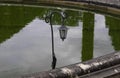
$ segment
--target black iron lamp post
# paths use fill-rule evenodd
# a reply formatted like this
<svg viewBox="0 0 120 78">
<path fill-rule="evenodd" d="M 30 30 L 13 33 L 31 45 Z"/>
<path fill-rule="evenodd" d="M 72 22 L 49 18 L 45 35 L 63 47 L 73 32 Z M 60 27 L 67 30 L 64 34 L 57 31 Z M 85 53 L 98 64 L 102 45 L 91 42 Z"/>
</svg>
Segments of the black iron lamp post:
<svg viewBox="0 0 120 78">
<path fill-rule="evenodd" d="M 48 23 L 50 23 L 51 29 L 51 34 L 52 38 L 51 36 L 52 40 L 52 55 L 53 59 L 52 64 L 52 69 L 55 69 L 56 63 L 57 61 L 54 50 L 54 36 L 53 31 L 52 18 L 54 14 L 59 14 L 61 17 L 61 21 L 62 23 L 60 29 L 59 27 L 60 37 L 64 42 L 64 39 L 66 39 L 67 33 L 68 28 L 65 26 L 64 27 L 64 22 L 66 18 L 66 16 L 64 12 L 55 11 L 51 11 L 45 18 L 45 22 Z"/>
</svg>

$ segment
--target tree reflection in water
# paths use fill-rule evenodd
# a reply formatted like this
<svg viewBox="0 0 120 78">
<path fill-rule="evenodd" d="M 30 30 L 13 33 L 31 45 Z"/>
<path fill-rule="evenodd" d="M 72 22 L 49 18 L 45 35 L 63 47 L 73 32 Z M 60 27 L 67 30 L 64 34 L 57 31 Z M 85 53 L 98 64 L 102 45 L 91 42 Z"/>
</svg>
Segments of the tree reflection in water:
<svg viewBox="0 0 120 78">
<path fill-rule="evenodd" d="M 44 20 L 44 16 L 46 15 L 49 10 L 57 10 L 55 9 L 48 8 L 42 7 L 33 7 L 15 6 L 0 6 L 0 40 L 0 44 L 1 44 L 8 40 L 12 38 L 14 34 L 19 33 L 20 29 L 21 30 L 36 18 L 39 18 L 41 22 L 42 21 Z M 84 22 L 83 23 L 82 36 L 82 47 L 83 48 L 79 48 L 79 51 L 77 50 L 79 53 L 81 49 L 82 49 L 81 54 L 82 58 L 82 61 L 85 61 L 93 58 L 93 53 L 94 47 L 93 49 L 94 43 L 94 16 L 95 14 L 88 12 L 76 11 L 70 10 L 66 10 L 66 12 L 68 15 L 69 16 L 66 21 L 66 26 L 75 27 L 79 26 L 80 21 Z M 116 52 L 120 50 L 120 35 L 119 37 L 120 31 L 120 19 L 115 18 L 106 16 L 106 24 L 109 30 L 109 34 L 111 38 L 112 44 Z M 8 69 L 8 74 L 2 72 L 2 75 L 0 70 L 0 77 L 7 78 L 9 78 L 9 74 L 10 76 L 11 74 L 12 78 L 17 78 L 12 76 L 15 74 L 18 69 L 17 68 L 12 70 L 12 71 L 15 70 L 15 72 L 12 72 L 12 75 Z M 53 19 L 53 23 L 55 27 L 55 25 L 60 25 L 61 23 L 60 17 L 56 15 L 55 16 Z M 68 54 L 71 54 L 68 52 L 68 53 L 66 52 L 65 60 L 67 58 Z M 81 38 L 79 37 L 78 37 L 79 39 L 74 39 L 79 41 L 81 41 Z M 60 51 L 68 51 L 70 51 L 67 49 L 63 50 Z M 28 53 L 24 52 L 19 56 L 23 56 L 22 54 L 26 53 L 26 54 Z M 14 53 L 13 51 L 13 55 L 10 55 L 13 57 L 16 52 Z M 49 57 L 44 57 L 48 60 Z M 70 44 L 68 44 L 68 46 L 72 44 L 73 44 L 73 43 Z M 67 41 L 64 43 L 67 44 Z M 9 64 L 8 62 L 7 60 L 7 64 Z M 5 60 L 0 59 L 3 61 Z M 75 45 L 71 46 L 73 47 Z M 74 56 L 73 55 L 69 55 L 72 56 Z M 10 57 L 9 57 L 10 59 L 12 58 Z M 31 60 L 32 59 L 28 60 L 31 61 Z M 19 74 L 21 74 L 20 73 L 16 73 Z M 71 32 L 72 33 L 75 31 Z M 39 34 L 38 32 L 37 34 Z M 70 40 L 69 42 L 71 42 Z M 38 47 L 40 47 L 39 45 Z M 59 47 L 58 45 L 57 47 Z M 0 51 L 2 51 L 1 49 Z M 5 52 L 2 54 L 4 54 Z M 35 53 L 34 51 L 33 53 Z M 74 54 L 74 52 L 72 53 Z M 80 56 L 79 54 L 78 56 Z M 16 58 L 15 56 L 14 58 Z M 20 72 L 22 73 L 24 72 Z M 81 16 L 82 15 L 84 16 Z M 44 45 L 44 42 L 43 43 Z M 36 53 L 37 55 L 37 52 Z M 22 62 L 23 64 L 23 61 Z"/>
<path fill-rule="evenodd" d="M 94 44 L 93 46 L 94 42 L 94 14 L 88 12 L 84 12 L 83 15 L 83 23 L 82 36 L 82 61 L 85 61 L 93 58 L 93 48 Z"/>
<path fill-rule="evenodd" d="M 109 35 L 111 36 L 112 44 L 114 48 L 115 51 L 119 51 L 120 49 L 120 19 L 106 16 L 106 25 L 109 29 Z"/>
</svg>

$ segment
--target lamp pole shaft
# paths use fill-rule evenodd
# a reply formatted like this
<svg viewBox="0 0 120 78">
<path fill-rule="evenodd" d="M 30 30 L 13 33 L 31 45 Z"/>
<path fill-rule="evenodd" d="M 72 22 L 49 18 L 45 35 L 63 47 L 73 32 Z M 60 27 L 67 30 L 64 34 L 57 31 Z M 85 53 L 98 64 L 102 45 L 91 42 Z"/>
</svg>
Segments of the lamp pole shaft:
<svg viewBox="0 0 120 78">
<path fill-rule="evenodd" d="M 54 13 L 62 15 L 61 16 L 62 21 L 61 19 L 62 22 L 62 26 L 64 24 L 64 20 L 65 16 L 61 13 L 56 11 L 54 11 L 50 13 L 49 16 L 48 15 L 45 19 L 46 23 L 50 22 L 51 29 L 51 33 L 52 45 L 52 69 L 55 69 L 56 63 L 57 61 L 54 50 L 54 35 L 53 31 L 52 18 L 53 14 L 56 14 Z"/>
<path fill-rule="evenodd" d="M 52 52 L 53 56 L 55 56 L 54 49 L 54 38 L 53 27 L 51 21 L 50 22 L 51 29 L 51 33 L 52 45 Z"/>
<path fill-rule="evenodd" d="M 56 58 L 54 50 L 54 36 L 52 23 L 52 15 L 51 13 L 50 20 L 51 32 L 52 45 L 52 60 L 53 58 L 52 63 L 51 67 L 52 65 L 52 69 L 55 69 L 57 59 Z"/>
</svg>

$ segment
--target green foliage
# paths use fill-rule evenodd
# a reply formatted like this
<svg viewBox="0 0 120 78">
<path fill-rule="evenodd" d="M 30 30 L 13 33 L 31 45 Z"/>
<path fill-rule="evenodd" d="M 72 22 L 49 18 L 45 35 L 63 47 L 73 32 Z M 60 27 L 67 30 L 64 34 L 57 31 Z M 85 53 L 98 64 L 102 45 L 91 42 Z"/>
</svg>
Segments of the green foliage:
<svg viewBox="0 0 120 78">
<path fill-rule="evenodd" d="M 0 20 L 1 18 L 0 23 L 0 43 L 1 43 L 7 39 L 8 39 L 16 33 L 17 33 L 27 24 L 37 17 L 39 17 L 39 19 L 44 20 L 44 15 L 45 17 L 47 13 L 52 10 L 56 10 L 57 9 L 52 9 L 40 7 L 33 7 L 17 6 L 0 6 Z M 65 25 L 70 26 L 78 26 L 79 20 L 82 19 L 78 16 L 80 16 L 79 13 L 80 15 L 79 11 L 75 11 L 67 10 L 66 12 L 68 16 L 67 20 L 66 21 Z M 53 21 L 53 25 L 61 25 L 61 16 L 57 14 L 56 13 L 52 19 Z M 59 11 L 58 9 L 57 11 Z"/>
<path fill-rule="evenodd" d="M 109 35 L 111 36 L 112 44 L 113 45 L 115 50 L 118 51 L 120 50 L 120 19 L 115 18 L 106 16 L 106 24 L 109 29 Z"/>
<path fill-rule="evenodd" d="M 14 7 L 4 6 L 0 6 L 0 20 L 1 18 L 0 23 L 0 43 L 1 43 L 7 39 L 9 39 L 13 34 L 17 33 L 20 29 L 24 27 L 25 24 L 23 20 L 22 22 L 23 16 L 24 15 L 20 12 L 22 12 L 22 8 L 20 7 Z"/>
<path fill-rule="evenodd" d="M 78 11 L 76 11 L 66 10 L 66 13 L 68 17 L 67 17 L 66 21 L 66 25 L 71 26 L 78 26 L 79 25 L 79 21 L 80 21 L 82 17 L 82 13 L 81 13 Z"/>
<path fill-rule="evenodd" d="M 0 43 L 1 43 L 7 39 L 8 39 L 16 33 L 17 33 L 24 27 L 25 27 L 26 24 L 30 22 L 37 16 L 39 16 L 39 18 L 43 19 L 43 16 L 46 10 L 47 9 L 41 8 L 30 7 L 18 6 L 0 6 L 0 20 L 1 18 L 0 23 Z"/>
<path fill-rule="evenodd" d="M 87 12 L 85 12 L 83 16 L 83 31 L 82 29 L 83 33 L 82 36 L 83 34 L 82 41 L 82 61 L 85 61 L 93 58 L 93 51 L 94 37 L 94 14 Z"/>
<path fill-rule="evenodd" d="M 78 26 L 79 24 L 79 20 L 83 19 L 82 18 L 82 13 L 81 13 L 78 11 L 66 10 L 65 12 L 67 17 L 65 21 L 65 25 L 68 26 Z M 55 25 L 61 25 L 62 24 L 61 20 L 61 16 L 58 14 L 54 14 L 54 16 L 52 18 L 52 24 Z M 59 10 L 58 9 L 58 11 L 59 11 Z"/>
</svg>

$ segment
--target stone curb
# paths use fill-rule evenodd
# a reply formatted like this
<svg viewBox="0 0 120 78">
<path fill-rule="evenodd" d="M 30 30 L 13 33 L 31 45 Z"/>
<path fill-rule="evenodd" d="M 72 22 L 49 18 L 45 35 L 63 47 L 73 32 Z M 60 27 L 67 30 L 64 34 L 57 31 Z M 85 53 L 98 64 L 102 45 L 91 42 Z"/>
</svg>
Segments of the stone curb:
<svg viewBox="0 0 120 78">
<path fill-rule="evenodd" d="M 15 0 L 11 1 L 7 1 L 7 0 L 6 1 L 2 0 L 0 0 L 0 3 L 9 3 L 22 4 L 37 5 L 53 6 L 56 6 L 70 8 L 81 10 L 86 10 L 99 13 L 111 15 L 118 17 L 120 17 L 120 11 L 119 7 L 116 7 L 108 6 L 108 4 L 104 5 L 99 3 L 99 5 L 96 4 L 92 2 L 88 3 L 89 2 L 82 2 L 68 1 L 59 0 L 55 0 L 51 1 L 53 0 L 49 0 L 43 1 L 45 0 L 35 1 L 24 1 L 20 0 L 16 1 Z"/>
</svg>

